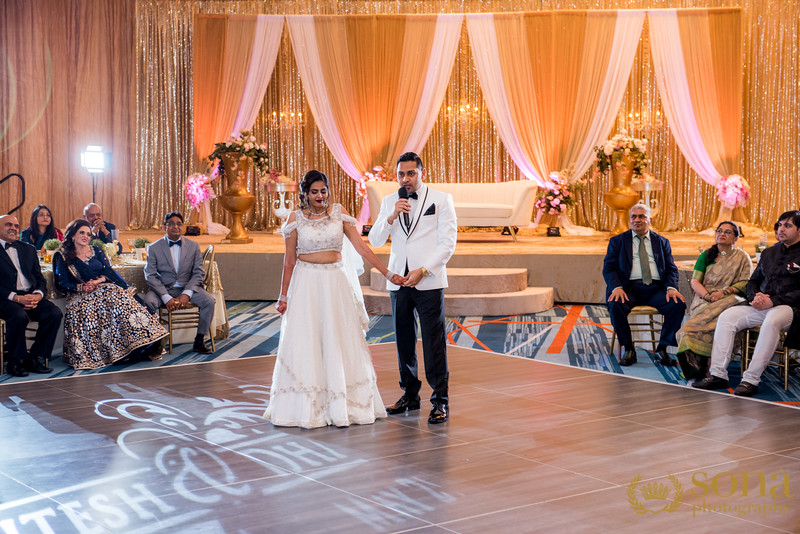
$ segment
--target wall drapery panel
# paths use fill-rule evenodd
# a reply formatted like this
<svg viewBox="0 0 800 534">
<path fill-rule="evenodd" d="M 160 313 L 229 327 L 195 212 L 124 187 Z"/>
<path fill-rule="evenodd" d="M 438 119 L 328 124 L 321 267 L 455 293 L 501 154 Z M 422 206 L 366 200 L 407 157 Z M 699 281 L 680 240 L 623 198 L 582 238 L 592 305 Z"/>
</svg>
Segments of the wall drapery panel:
<svg viewBox="0 0 800 534">
<path fill-rule="evenodd" d="M 357 180 L 376 165 L 385 165 L 407 150 L 420 151 L 428 137 L 448 83 L 463 17 L 459 15 L 418 15 L 372 16 L 289 16 L 287 21 L 297 62 L 308 102 L 321 134 L 338 164 L 349 177 Z M 368 212 L 364 209 L 362 222 L 368 222 Z"/>
<path fill-rule="evenodd" d="M 82 207 L 92 200 L 92 178 L 80 165 L 80 153 L 88 145 L 100 145 L 112 154 L 110 169 L 98 177 L 97 198 L 108 220 L 123 227 L 131 220 L 134 191 L 134 169 L 139 164 L 132 159 L 135 144 L 134 31 L 136 23 L 134 0 L 107 1 L 103 0 L 5 0 L 0 3 L 0 177 L 18 172 L 26 178 L 27 202 L 17 215 L 22 227 L 27 227 L 31 213 L 38 204 L 45 203 L 52 211 L 55 223 L 63 229 L 72 219 L 82 217 Z M 0 189 L 0 214 L 17 205 L 22 191 L 7 181 Z"/>
<path fill-rule="evenodd" d="M 678 145 L 692 168 L 709 184 L 716 185 L 720 177 L 739 171 L 742 104 L 741 24 L 740 10 L 704 10 L 662 10 L 649 12 L 650 34 L 657 82 L 667 118 Z"/>
<path fill-rule="evenodd" d="M 263 103 L 264 95 L 273 70 L 283 29 L 283 16 L 196 16 L 193 52 L 193 130 L 197 154 L 202 158 L 211 153 L 216 142 L 223 141 L 242 130 L 251 128 Z"/>
<path fill-rule="evenodd" d="M 543 186 L 551 172 L 569 170 L 573 180 L 582 176 L 594 161 L 592 147 L 604 141 L 614 121 L 629 75 L 644 17 L 641 11 L 629 12 L 572 11 L 566 12 L 469 15 L 466 22 L 483 92 L 499 135 L 511 156 L 524 175 Z"/>
<path fill-rule="evenodd" d="M 113 2 L 98 0 L 8 0 L 0 6 L 0 51 L 7 56 L 0 67 L 0 172 L 21 172 L 28 177 L 29 200 L 21 216 L 26 219 L 39 201 L 49 204 L 61 226 L 85 203 L 78 192 L 90 192 L 90 177 L 79 167 L 77 152 L 92 141 L 111 148 L 115 170 L 103 178 L 100 197 L 109 219 L 120 224 L 155 225 L 166 209 L 187 209 L 181 189 L 184 178 L 193 171 L 191 70 L 194 15 L 199 14 L 288 14 L 467 13 L 555 10 L 563 4 L 543 0 L 358 2 L 297 0 L 271 1 L 132 0 Z M 800 3 L 762 0 L 708 0 L 701 2 L 670 0 L 583 0 L 570 3 L 570 9 L 639 9 L 743 7 L 744 107 L 738 169 L 752 185 L 752 198 L 747 210 L 753 223 L 768 228 L 781 210 L 800 206 L 800 129 L 800 66 L 795 57 L 800 45 Z M 485 181 L 514 179 L 521 176 L 498 138 L 480 88 L 465 27 L 457 46 L 453 70 L 442 107 L 422 155 L 432 181 Z M 714 218 L 718 204 L 713 188 L 689 168 L 674 139 L 657 90 L 647 20 L 613 132 L 624 126 L 645 132 L 651 140 L 652 172 L 668 186 L 660 196 L 663 208 L 655 222 L 664 230 L 705 228 Z M 353 212 L 360 207 L 353 183 L 336 163 L 309 112 L 289 37 L 283 34 L 273 75 L 254 127 L 257 137 L 267 143 L 276 166 L 295 179 L 309 168 L 320 168 L 330 175 L 336 198 Z M 603 179 L 580 194 L 581 204 L 574 222 L 601 228 L 607 227 L 611 217 L 600 196 L 609 186 Z M 266 213 L 262 191 L 256 191 L 258 198 L 252 227 L 264 226 Z M 302 111 L 302 121 L 274 120 L 272 112 Z M 45 104 L 42 89 L 47 87 L 46 72 L 53 72 L 51 100 Z M 127 114 L 135 106 L 135 122 Z M 136 184 L 130 199 L 130 179 Z M 54 67 L 47 70 L 47 53 Z M 15 65 L 13 78 L 6 65 Z"/>
</svg>

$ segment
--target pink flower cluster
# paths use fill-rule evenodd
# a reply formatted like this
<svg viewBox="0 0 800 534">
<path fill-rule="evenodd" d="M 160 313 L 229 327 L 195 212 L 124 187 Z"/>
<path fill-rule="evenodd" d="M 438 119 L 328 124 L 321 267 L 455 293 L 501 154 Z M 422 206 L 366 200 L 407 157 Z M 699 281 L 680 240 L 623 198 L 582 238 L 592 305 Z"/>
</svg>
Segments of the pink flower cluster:
<svg viewBox="0 0 800 534">
<path fill-rule="evenodd" d="M 553 215 L 562 213 L 566 211 L 568 207 L 574 203 L 574 199 L 566 178 L 563 174 L 552 172 L 549 176 L 545 186 L 545 190 L 535 203 L 535 207 L 539 210 Z"/>
<path fill-rule="evenodd" d="M 364 198 L 367 196 L 366 185 L 368 181 L 387 181 L 388 176 L 385 170 L 382 166 L 375 166 L 372 172 L 365 172 L 358 182 L 357 185 L 357 196 Z"/>
<path fill-rule="evenodd" d="M 263 186 L 269 183 L 276 184 L 286 184 L 291 183 L 294 181 L 285 175 L 279 170 L 273 168 L 269 170 L 268 174 L 264 176 L 260 179 L 260 182 Z"/>
<path fill-rule="evenodd" d="M 190 203 L 193 209 L 197 209 L 199 205 L 208 200 L 215 198 L 216 196 L 209 183 L 211 178 L 204 174 L 198 173 L 194 173 L 187 178 L 184 184 L 184 190 L 187 201 Z"/>
<path fill-rule="evenodd" d="M 723 205 L 732 208 L 740 206 L 745 206 L 749 202 L 750 196 L 750 187 L 747 181 L 741 175 L 732 174 L 721 178 L 716 186 L 718 198 Z"/>
</svg>

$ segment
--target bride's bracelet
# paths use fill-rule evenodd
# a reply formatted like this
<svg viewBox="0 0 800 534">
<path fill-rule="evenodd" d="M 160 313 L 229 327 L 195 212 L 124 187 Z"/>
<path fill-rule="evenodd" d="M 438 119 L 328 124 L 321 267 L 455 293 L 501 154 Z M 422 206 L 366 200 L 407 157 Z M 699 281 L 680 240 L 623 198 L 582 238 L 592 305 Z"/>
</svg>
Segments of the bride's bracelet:
<svg viewBox="0 0 800 534">
<path fill-rule="evenodd" d="M 278 302 L 282 302 L 286 303 L 288 299 L 287 296 L 288 295 L 280 295 Z"/>
<path fill-rule="evenodd" d="M 391 271 L 387 271 L 386 275 L 384 275 L 386 279 L 387 280 L 391 282 L 393 277 L 396 274 Z"/>
</svg>

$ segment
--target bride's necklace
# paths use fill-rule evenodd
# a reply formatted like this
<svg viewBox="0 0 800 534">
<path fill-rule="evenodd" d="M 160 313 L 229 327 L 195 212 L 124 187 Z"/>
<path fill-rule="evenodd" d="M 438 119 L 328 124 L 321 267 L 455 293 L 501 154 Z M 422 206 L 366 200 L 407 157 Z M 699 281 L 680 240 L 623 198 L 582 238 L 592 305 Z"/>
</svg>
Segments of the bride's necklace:
<svg viewBox="0 0 800 534">
<path fill-rule="evenodd" d="M 327 209 L 326 209 L 322 212 L 319 213 L 315 212 L 309 208 L 308 210 L 309 212 L 309 216 L 323 217 L 328 215 Z"/>
</svg>

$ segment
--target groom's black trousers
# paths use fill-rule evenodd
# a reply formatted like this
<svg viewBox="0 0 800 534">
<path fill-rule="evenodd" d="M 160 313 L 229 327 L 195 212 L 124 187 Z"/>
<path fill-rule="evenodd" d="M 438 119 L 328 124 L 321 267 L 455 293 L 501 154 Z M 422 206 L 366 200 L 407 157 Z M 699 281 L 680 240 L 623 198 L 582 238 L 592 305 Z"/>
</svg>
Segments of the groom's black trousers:
<svg viewBox="0 0 800 534">
<path fill-rule="evenodd" d="M 400 377 L 400 384 L 407 398 L 413 399 L 419 394 L 421 382 L 418 378 L 416 347 L 417 336 L 414 309 L 420 317 L 424 363 L 426 379 L 433 391 L 430 401 L 448 404 L 448 386 L 449 372 L 447 366 L 444 303 L 444 289 L 424 290 L 408 287 L 401 287 L 395 291 L 390 291 L 393 317 L 396 339 Z"/>
</svg>

